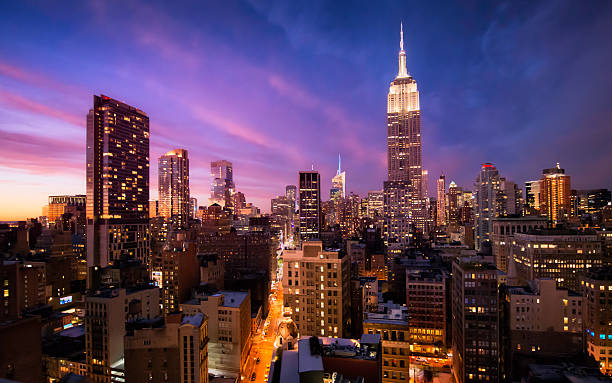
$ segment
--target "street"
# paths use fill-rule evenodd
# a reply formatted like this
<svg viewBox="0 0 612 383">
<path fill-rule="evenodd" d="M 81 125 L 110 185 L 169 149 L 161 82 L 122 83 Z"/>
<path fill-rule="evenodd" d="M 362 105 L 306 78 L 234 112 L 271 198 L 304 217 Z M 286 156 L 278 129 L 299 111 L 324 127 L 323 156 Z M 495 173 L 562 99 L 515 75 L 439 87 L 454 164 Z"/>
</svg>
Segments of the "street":
<svg viewBox="0 0 612 383">
<path fill-rule="evenodd" d="M 243 370 L 242 381 L 247 382 L 252 381 L 261 383 L 267 382 L 272 356 L 278 336 L 279 325 L 283 319 L 283 301 L 282 284 L 279 277 L 282 272 L 279 272 L 272 285 L 270 293 L 270 306 L 268 316 L 264 323 L 252 337 L 252 345 L 251 350 L 245 362 L 246 366 Z M 255 380 L 251 379 L 255 373 Z M 256 361 L 259 357 L 259 363 Z"/>
</svg>

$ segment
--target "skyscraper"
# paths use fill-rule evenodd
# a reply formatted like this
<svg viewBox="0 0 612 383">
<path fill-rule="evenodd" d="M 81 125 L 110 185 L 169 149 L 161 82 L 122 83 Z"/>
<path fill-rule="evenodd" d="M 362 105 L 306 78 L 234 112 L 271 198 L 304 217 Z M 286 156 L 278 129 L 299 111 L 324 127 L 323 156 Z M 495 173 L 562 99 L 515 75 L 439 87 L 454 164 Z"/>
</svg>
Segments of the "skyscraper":
<svg viewBox="0 0 612 383">
<path fill-rule="evenodd" d="M 403 47 L 403 26 L 401 32 L 399 59 L 399 69 L 396 78 L 391 82 L 388 95 L 387 124 L 388 180 L 385 184 L 385 242 L 405 242 L 409 237 L 408 233 L 413 226 L 424 232 L 426 224 L 427 212 L 426 202 L 423 195 L 421 156 L 421 119 L 419 97 L 416 81 L 408 74 L 406 66 L 406 56 Z"/>
<path fill-rule="evenodd" d="M 455 182 L 451 181 L 448 191 L 448 220 L 449 224 L 459 224 L 461 221 L 461 210 L 463 206 L 463 189 L 457 186 Z"/>
<path fill-rule="evenodd" d="M 235 189 L 233 178 L 233 167 L 231 162 L 225 160 L 211 161 L 211 178 L 212 176 L 210 199 L 209 204 L 217 203 L 222 206 L 227 206 L 231 205 L 231 197 Z"/>
<path fill-rule="evenodd" d="M 346 196 L 346 173 L 341 170 L 341 158 L 339 153 L 338 162 L 338 168 L 337 173 L 332 179 L 332 187 L 330 190 L 330 199 L 345 198 Z"/>
<path fill-rule="evenodd" d="M 540 183 L 541 205 L 541 213 L 547 216 L 550 221 L 555 224 L 563 220 L 569 216 L 570 210 L 570 193 L 571 189 L 570 182 L 570 176 L 565 174 L 565 170 L 560 167 L 558 162 L 555 168 L 544 169 Z"/>
<path fill-rule="evenodd" d="M 159 204 L 160 215 L 168 219 L 179 227 L 185 227 L 191 215 L 190 206 L 189 173 L 189 162 L 187 149 L 176 149 L 168 152 L 159 158 L 158 164 L 159 168 L 158 178 Z"/>
<path fill-rule="evenodd" d="M 120 258 L 136 258 L 147 264 L 149 254 L 149 118 L 143 111 L 111 98 L 103 95 L 94 97 L 94 104 L 87 117 L 87 208 L 87 267 L 105 266 Z"/>
<path fill-rule="evenodd" d="M 321 227 L 321 204 L 320 181 L 320 173 L 314 171 L 303 171 L 299 172 L 299 228 L 301 241 L 302 240 L 319 238 Z"/>
<path fill-rule="evenodd" d="M 484 241 L 489 241 L 492 230 L 492 220 L 498 216 L 500 211 L 499 194 L 500 196 L 500 178 L 499 173 L 495 167 L 490 163 L 484 163 L 474 185 L 474 216 L 475 220 L 474 227 L 475 235 L 474 233 L 476 250 L 480 250 L 481 246 Z"/>
<path fill-rule="evenodd" d="M 437 182 L 437 213 L 436 226 L 445 226 L 447 222 L 446 211 L 446 197 L 445 180 L 445 176 L 441 175 Z"/>
<path fill-rule="evenodd" d="M 541 201 L 540 194 L 540 180 L 536 180 L 532 181 L 525 181 L 525 204 L 526 214 L 530 214 L 534 215 L 539 214 L 540 210 L 540 205 Z"/>
</svg>

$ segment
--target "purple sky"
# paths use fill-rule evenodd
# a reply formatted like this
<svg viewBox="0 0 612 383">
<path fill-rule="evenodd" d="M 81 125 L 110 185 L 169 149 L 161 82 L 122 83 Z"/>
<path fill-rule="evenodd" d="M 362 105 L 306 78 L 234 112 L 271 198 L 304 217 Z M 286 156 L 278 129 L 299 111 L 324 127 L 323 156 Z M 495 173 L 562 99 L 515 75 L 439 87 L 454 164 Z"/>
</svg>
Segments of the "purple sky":
<svg viewBox="0 0 612 383">
<path fill-rule="evenodd" d="M 463 2 L 443 4 L 396 2 L 288 2 L 284 1 L 160 2 L 128 1 L 93 2 L 1 2 L 0 11 L 0 221 L 37 216 L 48 195 L 85 193 L 85 116 L 92 103 L 92 95 L 103 93 L 144 110 L 151 120 L 151 199 L 157 196 L 157 158 L 166 151 L 180 147 L 188 149 L 191 161 L 191 190 L 202 205 L 208 197 L 210 160 L 232 160 L 237 188 L 265 211 L 269 210 L 269 199 L 283 192 L 286 184 L 296 184 L 298 171 L 314 165 L 322 174 L 325 198 L 327 194 L 341 152 L 349 190 L 363 195 L 369 190 L 380 189 L 386 174 L 386 99 L 389 83 L 396 75 L 400 20 L 404 22 L 408 69 L 420 86 L 422 114 L 423 164 L 430 172 L 430 191 L 441 172 L 461 186 L 470 188 L 482 162 L 494 162 L 503 175 L 519 183 L 539 177 L 542 168 L 551 167 L 558 161 L 572 177 L 572 188 L 612 187 L 612 131 L 612 48 L 612 2 Z"/>
</svg>

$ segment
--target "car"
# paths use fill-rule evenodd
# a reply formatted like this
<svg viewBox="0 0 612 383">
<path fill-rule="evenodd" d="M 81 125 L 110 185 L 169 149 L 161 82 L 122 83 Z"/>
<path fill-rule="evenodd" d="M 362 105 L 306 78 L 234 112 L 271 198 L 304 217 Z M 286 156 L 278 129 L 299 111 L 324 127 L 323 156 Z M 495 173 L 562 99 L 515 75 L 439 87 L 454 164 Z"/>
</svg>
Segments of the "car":
<svg viewBox="0 0 612 383">
<path fill-rule="evenodd" d="M 259 364 L 260 362 L 260 357 L 257 357 L 256 360 L 256 364 Z"/>
</svg>

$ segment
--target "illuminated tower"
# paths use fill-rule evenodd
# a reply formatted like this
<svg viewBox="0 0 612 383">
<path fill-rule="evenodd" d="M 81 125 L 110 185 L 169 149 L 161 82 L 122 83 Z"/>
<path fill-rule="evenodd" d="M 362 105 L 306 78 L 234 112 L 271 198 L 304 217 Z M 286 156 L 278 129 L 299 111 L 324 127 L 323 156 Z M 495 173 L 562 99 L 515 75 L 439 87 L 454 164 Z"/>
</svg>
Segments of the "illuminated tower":
<svg viewBox="0 0 612 383">
<path fill-rule="evenodd" d="M 445 226 L 447 222 L 446 213 L 446 199 L 445 180 L 445 176 L 441 175 L 437 182 L 437 209 L 436 226 Z"/>
<path fill-rule="evenodd" d="M 217 203 L 222 206 L 226 206 L 231 205 L 231 198 L 235 188 L 233 180 L 233 167 L 231 162 L 224 160 L 220 160 L 211 162 L 211 178 L 212 176 L 211 190 L 209 204 Z"/>
<path fill-rule="evenodd" d="M 158 161 L 159 170 L 158 175 L 159 207 L 159 212 L 161 216 L 169 219 L 179 227 L 184 228 L 191 216 L 190 201 L 189 178 L 189 162 L 187 149 L 175 149 L 161 156 Z"/>
<path fill-rule="evenodd" d="M 490 236 L 492 232 L 492 222 L 494 218 L 498 217 L 501 209 L 499 197 L 501 193 L 500 188 L 500 178 L 498 170 L 490 163 L 484 163 L 474 185 L 474 208 L 475 228 L 475 240 L 476 250 L 480 250 L 483 242 L 490 241 Z"/>
<path fill-rule="evenodd" d="M 385 215 L 384 234 L 386 243 L 393 242 L 406 243 L 409 237 L 409 233 L 413 228 L 425 232 L 427 213 L 427 205 L 423 195 L 421 155 L 421 119 L 419 97 L 416 81 L 407 73 L 405 52 L 403 48 L 403 25 L 401 31 L 399 58 L 399 69 L 396 78 L 391 82 L 388 95 L 387 124 L 388 176 L 388 181 L 384 183 L 385 207 Z"/>
<path fill-rule="evenodd" d="M 303 171 L 299 172 L 299 228 L 301 240 L 314 239 L 319 238 L 321 227 L 321 209 L 320 176 L 319 172 L 314 171 Z"/>
<path fill-rule="evenodd" d="M 149 118 L 145 113 L 138 109 L 103 95 L 94 97 L 94 104 L 87 117 L 87 208 L 87 267 L 100 266 L 104 267 L 120 258 L 136 258 L 147 264 L 149 256 Z"/>
<path fill-rule="evenodd" d="M 570 176 L 565 174 L 565 170 L 560 167 L 558 162 L 555 168 L 544 169 L 540 182 L 541 214 L 546 215 L 551 222 L 555 224 L 563 220 L 569 216 L 570 208 L 570 193 L 571 189 L 570 182 Z"/>
<path fill-rule="evenodd" d="M 346 198 L 346 173 L 341 170 L 341 158 L 339 153 L 338 161 L 339 160 L 337 173 L 332 179 L 332 187 L 330 190 L 330 199 L 342 198 Z"/>
</svg>

